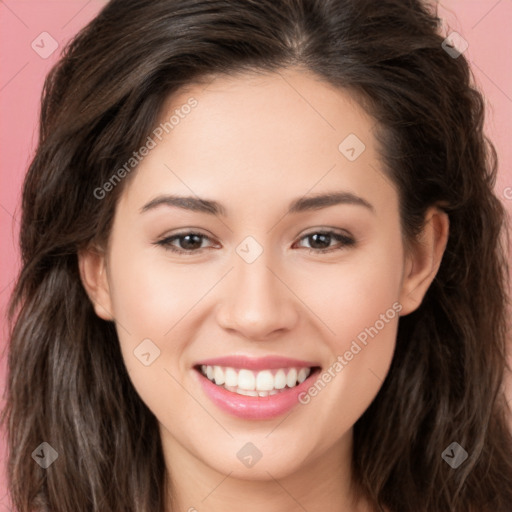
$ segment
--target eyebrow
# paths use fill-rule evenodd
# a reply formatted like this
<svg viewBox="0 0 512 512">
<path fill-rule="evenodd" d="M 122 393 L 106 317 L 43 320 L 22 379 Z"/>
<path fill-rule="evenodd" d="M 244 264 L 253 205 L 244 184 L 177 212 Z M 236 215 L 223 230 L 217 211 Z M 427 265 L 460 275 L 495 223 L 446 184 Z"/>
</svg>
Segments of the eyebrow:
<svg viewBox="0 0 512 512">
<path fill-rule="evenodd" d="M 299 198 L 291 202 L 287 213 L 291 214 L 320 209 L 340 204 L 362 206 L 375 213 L 374 207 L 366 200 L 350 192 L 341 191 L 336 192 L 320 194 Z M 176 207 L 191 211 L 215 215 L 227 216 L 227 212 L 224 206 L 216 201 L 192 196 L 162 195 L 151 200 L 140 209 L 140 214 L 161 206 Z"/>
</svg>

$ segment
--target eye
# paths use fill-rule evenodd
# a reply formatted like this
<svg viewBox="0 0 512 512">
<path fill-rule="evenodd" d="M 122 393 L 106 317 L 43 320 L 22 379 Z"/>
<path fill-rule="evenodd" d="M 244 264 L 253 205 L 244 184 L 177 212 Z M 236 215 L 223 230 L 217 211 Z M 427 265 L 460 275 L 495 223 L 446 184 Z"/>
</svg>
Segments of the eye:
<svg viewBox="0 0 512 512">
<path fill-rule="evenodd" d="M 305 235 L 299 240 L 308 240 L 311 246 L 310 250 L 307 252 L 314 253 L 320 253 L 331 252 L 344 249 L 346 247 L 355 245 L 355 240 L 347 235 L 330 230 L 326 230 L 324 231 L 316 231 Z M 329 247 L 333 239 L 338 241 L 338 247 Z"/>
<path fill-rule="evenodd" d="M 185 232 L 166 237 L 154 243 L 160 246 L 179 255 L 190 255 L 193 253 L 200 253 L 207 249 L 211 249 L 211 247 L 203 247 L 201 243 L 205 240 L 212 240 L 208 236 L 195 232 Z M 308 240 L 312 246 L 309 250 L 310 253 L 324 253 L 338 250 L 342 250 L 346 247 L 355 245 L 355 240 L 349 236 L 330 230 L 312 232 L 303 236 L 300 240 Z M 332 240 L 338 241 L 338 246 L 331 247 Z M 175 242 L 178 242 L 176 246 Z"/>
<path fill-rule="evenodd" d="M 203 234 L 194 232 L 186 232 L 171 236 L 155 242 L 156 245 L 163 246 L 164 248 L 180 255 L 190 254 L 193 252 L 199 253 L 203 251 L 205 247 L 201 247 L 203 240 L 210 240 L 210 238 Z M 172 243 L 178 241 L 179 248 Z"/>
</svg>

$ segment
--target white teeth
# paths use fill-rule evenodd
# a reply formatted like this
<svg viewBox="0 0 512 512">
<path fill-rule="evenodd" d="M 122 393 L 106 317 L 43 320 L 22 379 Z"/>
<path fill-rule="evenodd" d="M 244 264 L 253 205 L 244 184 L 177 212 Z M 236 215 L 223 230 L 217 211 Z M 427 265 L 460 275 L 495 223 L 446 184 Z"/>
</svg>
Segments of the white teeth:
<svg viewBox="0 0 512 512">
<path fill-rule="evenodd" d="M 297 378 L 299 384 L 303 382 L 307 379 L 308 373 L 306 368 L 301 368 L 298 373 Z"/>
<path fill-rule="evenodd" d="M 253 390 L 246 390 L 239 388 L 238 387 L 237 392 L 238 394 L 242 394 L 248 396 L 258 396 L 258 392 L 257 392 Z"/>
<path fill-rule="evenodd" d="M 256 389 L 260 391 L 269 391 L 274 389 L 274 379 L 270 371 L 261 371 L 257 373 L 256 382 Z"/>
<path fill-rule="evenodd" d="M 264 370 L 257 372 L 246 369 L 237 369 L 229 367 L 213 366 L 201 365 L 201 372 L 211 381 L 227 390 L 248 396 L 259 396 L 264 397 L 278 393 L 286 387 L 291 388 L 305 381 L 311 372 L 311 368 L 283 368 L 276 371 L 268 370 Z"/>
<path fill-rule="evenodd" d="M 287 383 L 288 387 L 292 387 L 295 386 L 297 379 L 297 371 L 295 368 L 291 368 L 287 375 Z"/>
<path fill-rule="evenodd" d="M 213 373 L 215 382 L 217 385 L 221 385 L 224 384 L 225 380 L 224 373 L 220 367 L 216 366 L 214 367 L 214 371 Z"/>
<path fill-rule="evenodd" d="M 274 377 L 274 386 L 277 390 L 285 388 L 287 383 L 286 374 L 284 370 L 280 369 L 276 372 L 276 373 Z"/>
<path fill-rule="evenodd" d="M 258 396 L 262 397 L 271 396 L 280 392 L 280 391 L 274 389 L 270 391 L 257 391 L 259 392 L 245 390 L 235 387 L 225 385 L 221 387 L 223 387 L 229 391 L 249 396 Z"/>
<path fill-rule="evenodd" d="M 238 387 L 245 390 L 255 390 L 255 377 L 252 371 L 243 369 L 238 372 Z M 219 366 L 215 368 L 220 368 Z"/>
<path fill-rule="evenodd" d="M 225 382 L 226 386 L 230 386 L 237 387 L 238 385 L 238 376 L 236 371 L 232 368 L 226 368 L 225 375 Z"/>
</svg>

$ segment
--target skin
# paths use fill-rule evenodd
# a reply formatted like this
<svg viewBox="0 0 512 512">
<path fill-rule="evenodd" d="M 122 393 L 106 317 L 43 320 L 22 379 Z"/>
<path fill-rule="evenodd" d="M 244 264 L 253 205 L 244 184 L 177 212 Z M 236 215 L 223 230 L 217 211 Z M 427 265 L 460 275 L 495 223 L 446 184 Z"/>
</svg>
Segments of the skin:
<svg viewBox="0 0 512 512">
<path fill-rule="evenodd" d="M 201 359 L 236 354 L 255 356 L 280 355 L 317 362 L 325 370 L 349 349 L 356 336 L 374 323 L 395 303 L 401 304 L 401 317 L 417 309 L 439 266 L 448 236 L 448 218 L 433 206 L 428 212 L 420 242 L 405 250 L 401 234 L 397 190 L 383 173 L 372 131 L 375 121 L 364 112 L 346 91 L 334 88 L 304 70 L 292 68 L 275 73 L 218 76 L 207 86 L 197 83 L 169 98 L 161 114 L 164 121 L 193 95 L 199 103 L 143 160 L 121 194 L 107 248 L 92 247 L 79 255 L 82 280 L 99 316 L 115 322 L 125 363 L 136 391 L 158 419 L 175 507 L 169 501 L 167 510 L 225 512 L 243 504 L 245 512 L 262 511 L 331 510 L 362 511 L 371 509 L 350 490 L 353 425 L 373 401 L 389 369 L 394 350 L 399 316 L 389 321 L 307 405 L 297 405 L 290 414 L 270 420 L 243 420 L 221 411 L 204 395 L 192 366 Z M 218 201 L 226 208 L 228 216 L 211 215 L 163 205 L 141 213 L 142 206 L 161 194 L 191 195 Z M 350 192 L 370 202 L 374 210 L 355 204 L 338 204 L 316 210 L 286 214 L 289 203 L 299 197 L 341 190 Z M 154 242 L 191 229 L 205 235 L 188 254 L 180 256 Z M 147 337 L 160 348 L 160 356 L 149 366 L 144 366 L 133 354 L 134 349 Z M 337 147 L 352 132 L 367 146 L 363 153 L 351 163 Z M 264 249 L 261 255 L 250 265 L 236 253 L 236 247 L 249 235 Z M 305 235 L 328 229 L 353 237 L 357 243 L 345 247 L 334 237 L 320 245 Z M 235 455 L 249 441 L 261 451 L 263 457 L 249 469 Z M 186 252 L 188 239 L 174 239 L 173 246 Z M 322 254 L 317 249 L 323 247 L 337 250 Z"/>
</svg>

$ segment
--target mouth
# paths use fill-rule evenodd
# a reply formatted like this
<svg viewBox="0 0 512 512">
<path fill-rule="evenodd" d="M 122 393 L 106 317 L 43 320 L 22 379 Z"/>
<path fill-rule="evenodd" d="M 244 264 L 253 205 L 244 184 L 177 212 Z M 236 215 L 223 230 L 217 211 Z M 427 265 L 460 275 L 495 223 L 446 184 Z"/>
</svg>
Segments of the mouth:
<svg viewBox="0 0 512 512">
<path fill-rule="evenodd" d="M 225 357 L 198 362 L 193 368 L 205 396 L 222 411 L 245 420 L 260 420 L 273 419 L 286 413 L 301 403 L 299 398 L 314 382 L 321 371 L 321 367 L 315 363 L 279 357 L 271 357 L 256 359 L 239 356 Z"/>
<path fill-rule="evenodd" d="M 275 395 L 297 387 L 312 375 L 317 373 L 321 370 L 319 366 L 305 367 L 296 367 L 270 368 L 257 371 L 246 368 L 239 368 L 216 365 L 203 365 L 197 365 L 193 368 L 214 384 L 230 392 L 249 397 L 266 397 Z"/>
</svg>

